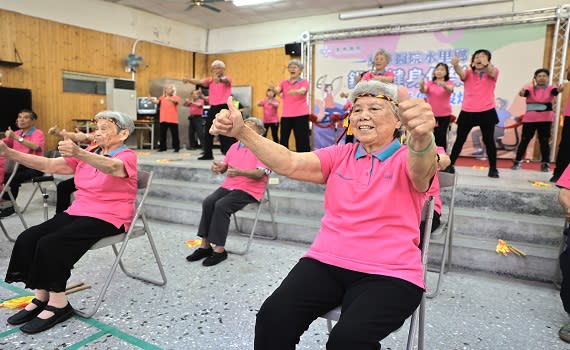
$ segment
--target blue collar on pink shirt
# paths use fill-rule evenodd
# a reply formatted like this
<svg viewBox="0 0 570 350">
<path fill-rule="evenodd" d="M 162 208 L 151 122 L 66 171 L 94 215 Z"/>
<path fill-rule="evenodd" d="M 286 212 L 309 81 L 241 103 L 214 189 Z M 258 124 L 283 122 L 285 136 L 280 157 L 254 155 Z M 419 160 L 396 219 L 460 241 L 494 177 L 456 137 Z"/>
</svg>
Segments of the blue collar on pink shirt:
<svg viewBox="0 0 570 350">
<path fill-rule="evenodd" d="M 393 142 L 371 155 L 381 161 L 384 161 L 390 157 L 400 149 L 401 145 L 399 139 L 395 139 Z M 363 147 L 360 143 L 355 154 L 355 158 L 358 159 L 364 157 L 368 154 Z"/>
<path fill-rule="evenodd" d="M 33 136 L 31 135 L 35 132 L 36 128 L 35 126 L 34 126 L 25 133 L 23 132 L 21 132 L 21 136 L 23 137 L 24 136 Z"/>
</svg>

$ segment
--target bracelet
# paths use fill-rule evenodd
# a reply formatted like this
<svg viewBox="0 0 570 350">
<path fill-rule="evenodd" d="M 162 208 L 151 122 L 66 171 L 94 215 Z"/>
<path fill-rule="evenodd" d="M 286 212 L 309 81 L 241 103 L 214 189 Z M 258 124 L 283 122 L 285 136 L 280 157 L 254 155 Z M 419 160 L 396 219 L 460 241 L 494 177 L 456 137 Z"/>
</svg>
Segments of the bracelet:
<svg viewBox="0 0 570 350">
<path fill-rule="evenodd" d="M 433 133 L 431 135 L 431 140 L 429 144 L 423 150 L 419 151 L 414 150 L 411 146 L 412 142 L 412 137 L 411 135 L 408 137 L 407 146 L 410 153 L 416 156 L 420 156 L 423 155 L 432 150 L 435 144 L 435 137 Z"/>
</svg>

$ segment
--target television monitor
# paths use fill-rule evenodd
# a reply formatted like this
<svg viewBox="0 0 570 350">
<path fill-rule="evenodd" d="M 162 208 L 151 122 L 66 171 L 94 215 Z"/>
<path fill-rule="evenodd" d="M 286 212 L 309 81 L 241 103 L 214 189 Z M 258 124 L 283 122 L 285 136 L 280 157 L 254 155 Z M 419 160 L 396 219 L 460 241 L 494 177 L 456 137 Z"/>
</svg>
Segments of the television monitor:
<svg viewBox="0 0 570 350">
<path fill-rule="evenodd" d="M 153 103 L 149 98 L 145 97 L 138 97 L 137 100 L 137 114 L 142 115 L 152 115 L 157 113 L 157 104 Z"/>
</svg>

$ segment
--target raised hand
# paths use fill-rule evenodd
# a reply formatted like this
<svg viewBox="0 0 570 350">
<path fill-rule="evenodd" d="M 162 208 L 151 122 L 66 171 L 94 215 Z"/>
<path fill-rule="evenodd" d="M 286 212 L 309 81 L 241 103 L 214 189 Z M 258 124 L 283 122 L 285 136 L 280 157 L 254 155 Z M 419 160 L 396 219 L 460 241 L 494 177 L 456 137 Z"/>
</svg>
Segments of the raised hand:
<svg viewBox="0 0 570 350">
<path fill-rule="evenodd" d="M 450 63 L 454 66 L 459 64 L 460 60 L 458 56 L 454 56 L 451 60 Z"/>
<path fill-rule="evenodd" d="M 58 142 L 58 149 L 60 153 L 63 157 L 75 157 L 80 150 L 80 147 L 72 141 L 68 133 L 64 128 L 61 132 L 61 136 L 63 137 L 63 141 Z"/>
<path fill-rule="evenodd" d="M 224 109 L 217 113 L 211 127 L 209 131 L 213 135 L 222 135 L 232 137 L 236 137 L 242 131 L 244 127 L 243 118 L 241 113 L 233 104 L 233 99 L 231 95 L 228 99 L 227 104 L 229 109 Z"/>
<path fill-rule="evenodd" d="M 412 137 L 413 145 L 410 146 L 416 150 L 425 148 L 430 140 L 432 135 L 435 124 L 435 119 L 430 105 L 422 99 L 412 99 L 404 101 L 399 104 L 400 116 L 400 120 Z"/>
<path fill-rule="evenodd" d="M 15 138 L 15 134 L 13 130 L 12 131 L 11 127 L 7 127 L 9 128 L 5 131 L 5 137 L 10 138 Z"/>
</svg>

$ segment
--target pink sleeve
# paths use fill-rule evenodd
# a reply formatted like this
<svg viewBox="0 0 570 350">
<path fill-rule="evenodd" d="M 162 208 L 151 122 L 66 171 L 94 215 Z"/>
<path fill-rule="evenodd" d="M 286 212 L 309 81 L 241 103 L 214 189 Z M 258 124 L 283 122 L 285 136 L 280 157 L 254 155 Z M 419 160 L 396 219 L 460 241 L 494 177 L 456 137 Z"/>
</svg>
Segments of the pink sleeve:
<svg viewBox="0 0 570 350">
<path fill-rule="evenodd" d="M 38 148 L 43 151 L 45 150 L 45 138 L 44 133 L 39 129 L 37 129 L 32 133 L 31 138 L 31 142 L 32 142 L 40 147 Z"/>
<path fill-rule="evenodd" d="M 213 80 L 213 78 L 212 77 L 208 77 L 204 79 L 204 84 L 201 85 L 204 85 L 205 87 L 209 87 Z"/>
<path fill-rule="evenodd" d="M 326 183 L 332 171 L 335 162 L 338 158 L 339 152 L 344 146 L 331 146 L 323 148 L 314 151 L 320 161 L 321 165 L 321 169 L 324 181 Z"/>
<path fill-rule="evenodd" d="M 64 161 L 66 162 L 69 167 L 75 171 L 76 168 L 79 162 L 79 160 L 75 158 L 71 157 L 63 157 Z"/>
<path fill-rule="evenodd" d="M 391 71 L 387 71 L 384 75 L 384 76 L 394 78 L 394 73 Z"/>
<path fill-rule="evenodd" d="M 372 76 L 371 72 L 368 72 L 364 73 L 364 74 L 361 79 L 364 80 L 369 80 L 373 77 Z"/>
<path fill-rule="evenodd" d="M 562 175 L 556 183 L 557 186 L 560 187 L 570 190 L 570 166 L 568 166 Z"/>
<path fill-rule="evenodd" d="M 14 140 L 12 138 L 6 137 L 3 139 L 2 140 L 9 148 L 13 148 L 13 144 Z"/>
<path fill-rule="evenodd" d="M 278 100 L 274 99 L 272 103 L 271 101 L 272 106 L 276 108 L 278 108 L 279 104 L 280 104 Z"/>
</svg>

